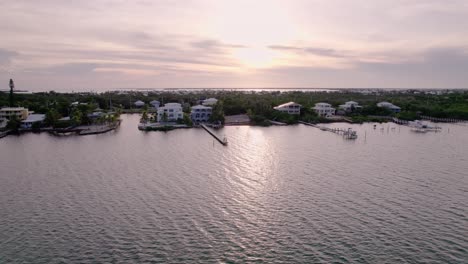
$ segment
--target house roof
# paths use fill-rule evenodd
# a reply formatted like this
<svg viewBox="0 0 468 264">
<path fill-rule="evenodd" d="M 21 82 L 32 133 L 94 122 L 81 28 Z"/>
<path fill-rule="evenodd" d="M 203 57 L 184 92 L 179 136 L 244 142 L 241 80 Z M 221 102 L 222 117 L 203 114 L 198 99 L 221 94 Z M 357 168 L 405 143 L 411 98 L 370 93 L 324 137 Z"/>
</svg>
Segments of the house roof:
<svg viewBox="0 0 468 264">
<path fill-rule="evenodd" d="M 318 106 L 322 106 L 323 108 L 323 106 L 327 107 L 331 107 L 331 104 L 322 102 L 318 103 L 316 103 L 315 106 L 317 107 Z"/>
<path fill-rule="evenodd" d="M 16 111 L 25 110 L 25 108 L 23 107 L 5 107 L 3 108 L 0 109 L 2 111 Z"/>
<path fill-rule="evenodd" d="M 303 106 L 299 104 L 294 102 L 287 102 L 289 103 L 285 103 L 277 106 L 274 108 L 280 108 L 287 107 L 291 105 L 297 105 L 301 107 Z"/>
<path fill-rule="evenodd" d="M 163 106 L 166 107 L 181 107 L 181 104 L 179 103 L 167 103 Z"/>
<path fill-rule="evenodd" d="M 45 116 L 47 115 L 44 114 L 32 114 L 28 116 L 27 119 L 26 119 L 20 122 L 26 123 L 24 122 L 38 122 L 43 121 L 45 120 Z"/>
<path fill-rule="evenodd" d="M 212 109 L 212 107 L 205 106 L 201 105 L 197 105 L 190 108 L 195 109 Z"/>
</svg>

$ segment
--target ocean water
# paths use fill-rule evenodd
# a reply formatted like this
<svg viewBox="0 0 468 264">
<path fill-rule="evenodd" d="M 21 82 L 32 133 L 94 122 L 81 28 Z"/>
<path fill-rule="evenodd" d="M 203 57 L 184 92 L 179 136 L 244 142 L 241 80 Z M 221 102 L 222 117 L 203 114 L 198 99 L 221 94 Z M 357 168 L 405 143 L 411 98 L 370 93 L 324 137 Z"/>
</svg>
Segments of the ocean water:
<svg viewBox="0 0 468 264">
<path fill-rule="evenodd" d="M 468 263 L 468 125 L 442 124 L 442 132 L 419 134 L 394 124 L 361 125 L 333 124 L 328 126 L 356 129 L 360 137 L 354 141 L 345 140 L 341 136 L 302 125 L 282 127 L 226 127 L 217 131 L 222 136 L 227 135 L 229 146 L 222 146 L 202 129 L 186 129 L 167 132 L 144 132 L 137 130 L 138 115 L 124 115 L 122 125 L 117 131 L 99 135 L 58 137 L 45 133 L 6 137 L 0 140 L 0 263 Z"/>
</svg>

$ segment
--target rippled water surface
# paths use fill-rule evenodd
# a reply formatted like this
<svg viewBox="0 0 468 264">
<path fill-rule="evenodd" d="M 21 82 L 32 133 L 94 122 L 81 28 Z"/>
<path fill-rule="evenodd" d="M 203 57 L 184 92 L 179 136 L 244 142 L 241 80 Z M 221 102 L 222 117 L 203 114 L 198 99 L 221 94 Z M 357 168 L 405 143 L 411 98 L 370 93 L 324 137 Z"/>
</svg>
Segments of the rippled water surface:
<svg viewBox="0 0 468 264">
<path fill-rule="evenodd" d="M 229 138 L 229 146 L 223 147 L 202 129 L 190 129 L 167 132 L 142 132 L 137 130 L 138 115 L 126 115 L 119 130 L 106 134 L 89 136 L 55 137 L 45 133 L 6 137 L 0 140 L 0 263 L 142 263 L 159 262 L 182 263 L 251 263 L 468 263 L 468 125 L 444 125 L 441 133 L 418 134 L 394 124 L 379 124 L 374 131 L 372 124 L 351 126 L 360 134 L 356 141 L 346 141 L 337 135 L 302 125 L 283 127 L 227 127 L 216 132 Z M 333 124 L 332 127 L 351 127 L 347 124 Z"/>
</svg>

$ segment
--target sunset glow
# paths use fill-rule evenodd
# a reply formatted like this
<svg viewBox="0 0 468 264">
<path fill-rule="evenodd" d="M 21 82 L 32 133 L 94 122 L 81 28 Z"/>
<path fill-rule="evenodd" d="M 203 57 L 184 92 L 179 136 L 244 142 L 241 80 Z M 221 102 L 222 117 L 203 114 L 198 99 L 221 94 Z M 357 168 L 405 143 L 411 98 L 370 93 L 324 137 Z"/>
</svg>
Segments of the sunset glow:
<svg viewBox="0 0 468 264">
<path fill-rule="evenodd" d="M 468 24 L 468 2 L 460 0 L 442 2 L 433 0 L 423 1 L 308 1 L 304 0 L 292 1 L 224 1 L 204 0 L 182 1 L 116 1 L 106 0 L 73 2 L 49 0 L 39 2 L 19 0 L 1 2 L 0 31 L 4 37 L 0 46 L 0 79 L 16 78 L 19 87 L 32 90 L 70 90 L 114 88 L 233 87 L 394 87 L 446 87 L 455 88 L 468 87 L 468 75 L 462 70 L 468 67 L 468 33 L 464 25 Z M 274 83 L 264 81 L 274 79 Z"/>
</svg>

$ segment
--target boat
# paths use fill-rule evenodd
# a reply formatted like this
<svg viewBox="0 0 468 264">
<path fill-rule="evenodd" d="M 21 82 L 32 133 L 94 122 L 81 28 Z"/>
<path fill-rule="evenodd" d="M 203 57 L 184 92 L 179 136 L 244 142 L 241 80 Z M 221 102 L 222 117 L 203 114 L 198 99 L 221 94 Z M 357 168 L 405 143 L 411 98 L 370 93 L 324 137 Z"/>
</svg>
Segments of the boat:
<svg viewBox="0 0 468 264">
<path fill-rule="evenodd" d="M 357 139 L 357 132 L 352 130 L 351 128 L 348 128 L 348 130 L 344 132 L 343 136 L 344 136 L 345 139 Z"/>
<path fill-rule="evenodd" d="M 411 128 L 411 131 L 418 133 L 426 133 L 429 131 L 425 128 L 420 128 L 415 127 Z"/>
<path fill-rule="evenodd" d="M 433 131 L 437 132 L 437 131 L 441 130 L 441 127 L 433 127 L 419 120 L 414 120 L 416 121 L 410 121 L 408 122 L 408 126 L 412 128 L 410 129 L 414 132 L 421 133 L 425 133 L 429 131 Z"/>
</svg>

